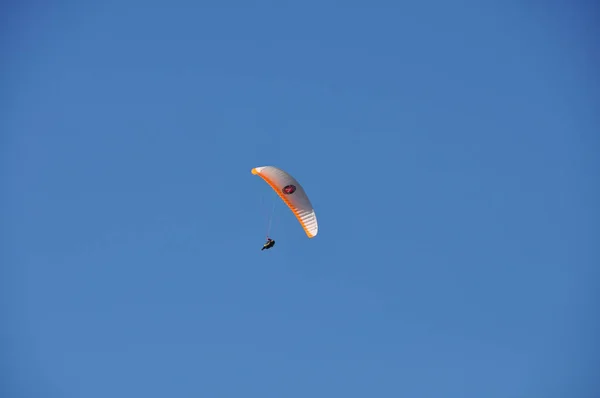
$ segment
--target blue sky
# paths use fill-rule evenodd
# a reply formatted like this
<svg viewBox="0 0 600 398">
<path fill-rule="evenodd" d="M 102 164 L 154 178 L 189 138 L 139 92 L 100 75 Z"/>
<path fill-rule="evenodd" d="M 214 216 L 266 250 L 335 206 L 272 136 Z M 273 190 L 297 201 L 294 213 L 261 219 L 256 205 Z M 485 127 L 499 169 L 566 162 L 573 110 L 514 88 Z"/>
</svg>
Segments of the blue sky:
<svg viewBox="0 0 600 398">
<path fill-rule="evenodd" d="M 518 2 L 346 2 L 343 8 L 333 2 L 152 1 L 122 0 L 99 2 L 26 3 L 3 6 L 0 74 L 1 192 L 2 392 L 3 397 L 346 397 L 492 398 L 519 397 L 593 397 L 598 391 L 598 245 L 598 66 L 596 9 L 566 1 L 536 6 Z M 295 175 L 309 194 L 319 218 L 319 236 L 309 240 L 293 216 L 250 168 L 273 164 Z M 260 252 L 273 202 L 272 235 L 278 242 L 273 250 Z"/>
</svg>

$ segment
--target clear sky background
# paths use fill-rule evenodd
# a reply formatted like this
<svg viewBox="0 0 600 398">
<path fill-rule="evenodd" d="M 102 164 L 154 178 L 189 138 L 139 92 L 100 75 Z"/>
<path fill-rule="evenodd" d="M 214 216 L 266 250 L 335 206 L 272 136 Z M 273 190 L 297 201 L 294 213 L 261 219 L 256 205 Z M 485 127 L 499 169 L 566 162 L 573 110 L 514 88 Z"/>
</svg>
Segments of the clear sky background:
<svg viewBox="0 0 600 398">
<path fill-rule="evenodd" d="M 1 397 L 102 398 L 112 397 L 379 398 L 561 398 L 598 397 L 600 360 L 599 277 L 599 36 L 597 9 L 583 2 L 452 1 L 170 1 L 110 0 L 3 3 L 0 21 L 1 292 L 0 391 Z M 273 164 L 293 174 L 303 184 L 315 207 L 320 225 L 319 236 L 309 240 L 292 214 L 250 168 Z M 272 235 L 278 243 L 273 250 L 260 252 L 273 202 Z"/>
</svg>

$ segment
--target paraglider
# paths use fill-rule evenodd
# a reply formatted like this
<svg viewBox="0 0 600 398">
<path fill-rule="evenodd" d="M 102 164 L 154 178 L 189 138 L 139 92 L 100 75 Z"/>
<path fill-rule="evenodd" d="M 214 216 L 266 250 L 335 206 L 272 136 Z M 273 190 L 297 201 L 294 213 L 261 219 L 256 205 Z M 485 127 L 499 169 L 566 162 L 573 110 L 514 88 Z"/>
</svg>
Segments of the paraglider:
<svg viewBox="0 0 600 398">
<path fill-rule="evenodd" d="M 277 194 L 292 212 L 308 237 L 313 238 L 318 234 L 318 224 L 315 212 L 311 202 L 303 188 L 297 180 L 285 171 L 273 166 L 263 166 L 251 169 L 252 174 L 260 176 Z M 261 250 L 268 249 L 274 246 L 275 241 L 267 236 L 267 241 Z"/>
<path fill-rule="evenodd" d="M 273 239 L 269 238 L 267 238 L 267 242 L 265 243 L 261 249 L 261 251 L 263 250 L 267 250 L 271 248 L 275 245 L 275 241 Z"/>
</svg>

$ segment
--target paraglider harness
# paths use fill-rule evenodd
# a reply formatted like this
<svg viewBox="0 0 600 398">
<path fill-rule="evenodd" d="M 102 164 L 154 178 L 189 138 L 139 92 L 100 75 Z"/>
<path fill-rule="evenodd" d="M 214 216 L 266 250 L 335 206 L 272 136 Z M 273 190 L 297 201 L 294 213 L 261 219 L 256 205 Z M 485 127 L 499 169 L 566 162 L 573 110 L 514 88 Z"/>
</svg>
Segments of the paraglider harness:
<svg viewBox="0 0 600 398">
<path fill-rule="evenodd" d="M 261 251 L 263 250 L 272 248 L 275 244 L 275 241 L 272 239 L 271 238 L 267 238 L 267 242 L 265 243 L 261 249 Z"/>
</svg>

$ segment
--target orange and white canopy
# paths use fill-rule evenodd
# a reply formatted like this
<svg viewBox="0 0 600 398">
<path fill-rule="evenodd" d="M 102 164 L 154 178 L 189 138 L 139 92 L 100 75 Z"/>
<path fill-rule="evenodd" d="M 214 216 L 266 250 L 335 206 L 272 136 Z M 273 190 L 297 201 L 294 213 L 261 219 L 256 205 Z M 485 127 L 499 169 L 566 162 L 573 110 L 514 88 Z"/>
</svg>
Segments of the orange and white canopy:
<svg viewBox="0 0 600 398">
<path fill-rule="evenodd" d="M 273 166 L 255 167 L 251 170 L 252 174 L 260 176 L 265 181 L 269 184 L 295 215 L 308 237 L 312 238 L 316 236 L 318 232 L 318 225 L 316 215 L 312 205 L 306 193 L 303 188 L 296 179 L 286 172 Z"/>
</svg>

